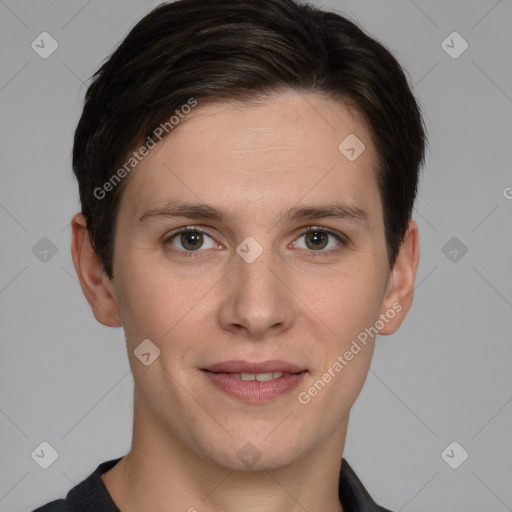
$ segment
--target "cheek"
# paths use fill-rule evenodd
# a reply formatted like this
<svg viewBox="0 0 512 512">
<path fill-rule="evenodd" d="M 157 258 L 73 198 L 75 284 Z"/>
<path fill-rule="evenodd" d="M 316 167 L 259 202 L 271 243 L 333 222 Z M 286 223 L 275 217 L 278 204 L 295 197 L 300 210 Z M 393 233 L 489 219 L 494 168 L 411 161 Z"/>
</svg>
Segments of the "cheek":
<svg viewBox="0 0 512 512">
<path fill-rule="evenodd" d="M 380 286 L 382 279 L 377 267 L 368 264 L 359 270 L 353 265 L 350 271 L 340 272 L 336 278 L 324 283 L 322 290 L 318 287 L 310 295 L 311 301 L 308 305 L 325 327 L 323 336 L 318 340 L 323 350 L 318 351 L 318 364 L 313 381 L 320 379 L 319 388 L 325 383 L 329 390 L 316 404 L 320 405 L 325 400 L 335 399 L 338 404 L 352 404 L 363 386 L 372 358 L 375 337 L 368 334 L 379 317 L 382 295 Z"/>
<path fill-rule="evenodd" d="M 188 275 L 186 269 L 182 271 L 165 265 L 145 264 L 143 260 L 127 257 L 119 267 L 119 286 L 116 291 L 119 295 L 119 306 L 128 342 L 136 343 L 146 338 L 150 339 L 161 348 L 165 347 L 169 339 L 173 339 L 173 344 L 179 344 L 181 338 L 184 346 L 186 341 L 181 334 L 187 326 L 187 331 L 191 336 L 198 323 L 190 321 L 199 311 L 214 283 L 206 274 L 192 278 Z"/>
<path fill-rule="evenodd" d="M 379 274 L 378 268 L 374 265 L 367 264 L 359 266 L 352 265 L 325 280 L 322 285 L 309 288 L 309 302 L 313 311 L 322 319 L 340 348 L 359 334 L 362 330 L 374 324 L 378 318 L 382 300 L 383 276 Z M 305 288 L 302 294 L 306 293 Z"/>
<path fill-rule="evenodd" d="M 308 384 L 298 391 L 303 392 L 301 404 L 308 402 L 312 408 L 322 412 L 326 424 L 338 425 L 348 414 L 351 407 L 362 389 L 368 373 L 374 349 L 374 337 L 369 336 L 365 329 L 370 329 L 379 317 L 381 298 L 380 289 L 377 284 L 378 274 L 373 272 L 371 267 L 367 267 L 364 276 L 356 273 L 345 275 L 330 281 L 329 286 L 324 288 L 324 293 L 312 295 L 311 309 L 327 328 L 324 335 L 317 341 L 322 348 L 316 352 L 318 359 Z"/>
</svg>

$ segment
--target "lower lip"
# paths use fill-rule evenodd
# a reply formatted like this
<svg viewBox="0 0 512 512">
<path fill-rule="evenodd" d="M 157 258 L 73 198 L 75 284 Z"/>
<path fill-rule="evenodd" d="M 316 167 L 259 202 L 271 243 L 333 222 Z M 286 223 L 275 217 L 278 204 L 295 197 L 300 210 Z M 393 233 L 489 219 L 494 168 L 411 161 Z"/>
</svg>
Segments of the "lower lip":
<svg viewBox="0 0 512 512">
<path fill-rule="evenodd" d="M 266 402 L 276 398 L 289 392 L 296 388 L 304 378 L 308 371 L 306 371 L 262 382 L 256 381 L 246 381 L 237 378 L 228 373 L 218 373 L 202 370 L 212 383 L 232 397 L 251 403 L 257 403 Z"/>
</svg>

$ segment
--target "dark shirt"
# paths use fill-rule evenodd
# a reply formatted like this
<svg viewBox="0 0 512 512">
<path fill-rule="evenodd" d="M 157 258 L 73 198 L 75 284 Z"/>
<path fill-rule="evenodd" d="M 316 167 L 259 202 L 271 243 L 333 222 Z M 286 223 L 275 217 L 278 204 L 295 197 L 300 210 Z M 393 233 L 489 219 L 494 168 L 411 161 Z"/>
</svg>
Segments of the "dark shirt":
<svg viewBox="0 0 512 512">
<path fill-rule="evenodd" d="M 118 458 L 100 464 L 92 474 L 69 491 L 65 499 L 56 500 L 36 509 L 32 512 L 120 512 L 109 493 L 100 476 L 113 467 L 122 458 Z M 342 461 L 339 482 L 339 498 L 345 512 L 392 512 L 377 505 L 373 500 L 344 457 Z"/>
</svg>

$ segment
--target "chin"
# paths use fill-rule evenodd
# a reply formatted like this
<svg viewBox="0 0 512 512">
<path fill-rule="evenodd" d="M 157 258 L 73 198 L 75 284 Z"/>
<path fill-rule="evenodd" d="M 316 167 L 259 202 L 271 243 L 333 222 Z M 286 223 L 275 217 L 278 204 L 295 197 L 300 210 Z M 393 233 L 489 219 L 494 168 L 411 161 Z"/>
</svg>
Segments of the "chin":
<svg viewBox="0 0 512 512">
<path fill-rule="evenodd" d="M 298 456 L 298 442 L 295 444 L 293 440 L 288 437 L 286 444 L 280 439 L 269 439 L 266 433 L 261 435 L 261 429 L 259 433 L 252 436 L 247 435 L 242 439 L 230 439 L 227 443 L 211 446 L 207 457 L 216 465 L 232 471 L 261 471 L 278 469 L 286 466 L 292 463 Z"/>
</svg>

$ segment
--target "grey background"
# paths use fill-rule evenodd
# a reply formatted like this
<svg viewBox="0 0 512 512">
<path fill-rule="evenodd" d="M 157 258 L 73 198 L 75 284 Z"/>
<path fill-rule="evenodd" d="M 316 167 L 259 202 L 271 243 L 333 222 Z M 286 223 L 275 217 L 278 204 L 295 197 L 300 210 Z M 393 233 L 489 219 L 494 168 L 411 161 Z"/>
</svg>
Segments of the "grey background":
<svg viewBox="0 0 512 512">
<path fill-rule="evenodd" d="M 413 307 L 398 333 L 378 340 L 372 368 L 362 393 L 352 412 L 345 455 L 377 501 L 395 511 L 512 511 L 512 345 L 511 341 L 512 285 L 511 256 L 512 184 L 510 149 L 512 129 L 512 4 L 510 0 L 454 1 L 431 0 L 359 1 L 331 1 L 317 4 L 343 11 L 389 48 L 406 69 L 425 116 L 431 142 L 414 217 L 419 224 L 422 252 Z M 0 223 L 2 231 L 0 283 L 1 338 L 0 417 L 0 511 L 23 512 L 62 496 L 106 460 L 124 455 L 130 449 L 133 384 L 121 329 L 105 328 L 95 321 L 80 290 L 71 260 L 69 219 L 79 209 L 77 188 L 72 176 L 70 157 L 74 130 L 80 114 L 87 80 L 133 26 L 157 2 L 78 0 L 28 1 L 0 0 L 1 66 L 0 90 L 1 126 L 1 157 Z M 45 30 L 60 44 L 50 58 L 42 59 L 31 47 L 31 42 Z M 45 440 L 58 451 L 58 459 L 46 470 L 35 463 L 30 454 Z M 470 454 L 458 470 L 449 467 L 440 454 L 454 440 Z M 455 30 L 470 44 L 467 50 L 454 60 L 440 44 Z M 37 244 L 44 236 L 51 240 L 57 252 L 41 262 Z M 460 248 L 444 248 L 453 236 L 469 249 L 462 258 Z"/>
</svg>

